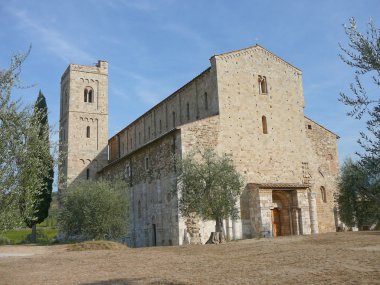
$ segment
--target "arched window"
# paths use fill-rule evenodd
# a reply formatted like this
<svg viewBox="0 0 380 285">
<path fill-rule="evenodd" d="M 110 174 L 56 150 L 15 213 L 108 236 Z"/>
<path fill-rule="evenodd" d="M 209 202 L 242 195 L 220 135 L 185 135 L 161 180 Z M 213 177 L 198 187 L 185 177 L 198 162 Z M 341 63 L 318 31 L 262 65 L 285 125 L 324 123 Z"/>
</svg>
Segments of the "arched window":
<svg viewBox="0 0 380 285">
<path fill-rule="evenodd" d="M 208 95 L 206 91 L 204 94 L 204 98 L 205 110 L 208 110 Z"/>
<path fill-rule="evenodd" d="M 91 103 L 93 102 L 93 90 L 91 89 L 89 89 L 88 94 L 88 102 Z"/>
<path fill-rule="evenodd" d="M 90 138 L 90 126 L 87 126 L 86 131 L 86 137 L 89 138 Z"/>
<path fill-rule="evenodd" d="M 86 170 L 86 179 L 89 180 L 90 176 L 90 170 L 88 167 Z"/>
<path fill-rule="evenodd" d="M 84 102 L 87 102 L 92 103 L 94 100 L 94 92 L 92 88 L 90 87 L 86 87 L 84 90 Z"/>
<path fill-rule="evenodd" d="M 267 84 L 266 77 L 264 76 L 259 75 L 258 77 L 259 89 L 259 93 L 262 94 L 267 94 Z"/>
<path fill-rule="evenodd" d="M 138 204 L 138 218 L 141 218 L 141 203 L 139 199 Z"/>
<path fill-rule="evenodd" d="M 265 116 L 262 116 L 262 124 L 263 134 L 268 134 L 267 125 L 267 121 Z"/>
<path fill-rule="evenodd" d="M 325 187 L 321 186 L 320 188 L 321 194 L 321 199 L 325 204 L 327 201 L 326 192 Z"/>
</svg>

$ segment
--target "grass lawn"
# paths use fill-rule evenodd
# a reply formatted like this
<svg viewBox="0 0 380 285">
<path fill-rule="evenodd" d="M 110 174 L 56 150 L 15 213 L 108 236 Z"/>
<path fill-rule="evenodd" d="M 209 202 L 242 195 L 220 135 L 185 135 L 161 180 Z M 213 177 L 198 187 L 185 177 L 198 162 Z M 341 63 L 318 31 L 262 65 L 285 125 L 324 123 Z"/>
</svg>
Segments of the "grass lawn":
<svg viewBox="0 0 380 285">
<path fill-rule="evenodd" d="M 31 234 L 31 229 L 27 228 L 28 229 L 23 229 L 7 231 L 0 235 L 6 238 L 9 239 L 11 244 L 16 244 L 27 243 L 27 236 Z M 37 243 L 46 244 L 50 243 L 56 236 L 57 234 L 57 229 L 53 228 L 41 227 L 37 227 Z"/>
</svg>

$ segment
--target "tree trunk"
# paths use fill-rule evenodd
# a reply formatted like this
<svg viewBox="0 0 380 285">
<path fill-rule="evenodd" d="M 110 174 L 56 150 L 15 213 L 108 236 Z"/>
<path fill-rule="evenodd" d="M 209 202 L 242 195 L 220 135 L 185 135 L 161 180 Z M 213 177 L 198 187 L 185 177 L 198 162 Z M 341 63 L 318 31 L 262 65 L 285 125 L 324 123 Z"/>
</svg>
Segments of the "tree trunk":
<svg viewBox="0 0 380 285">
<path fill-rule="evenodd" d="M 36 224 L 33 224 L 32 226 L 32 230 L 31 241 L 32 243 L 36 243 L 37 235 L 36 228 Z"/>
<path fill-rule="evenodd" d="M 219 243 L 220 237 L 220 232 L 211 232 L 211 233 L 210 237 L 206 243 L 207 244 L 219 244 L 220 242 Z"/>
<path fill-rule="evenodd" d="M 223 228 L 223 221 L 220 217 L 216 219 L 215 232 L 211 232 L 211 234 L 209 240 L 205 243 L 208 244 L 217 244 L 224 243 L 226 242 L 224 233 Z"/>
</svg>

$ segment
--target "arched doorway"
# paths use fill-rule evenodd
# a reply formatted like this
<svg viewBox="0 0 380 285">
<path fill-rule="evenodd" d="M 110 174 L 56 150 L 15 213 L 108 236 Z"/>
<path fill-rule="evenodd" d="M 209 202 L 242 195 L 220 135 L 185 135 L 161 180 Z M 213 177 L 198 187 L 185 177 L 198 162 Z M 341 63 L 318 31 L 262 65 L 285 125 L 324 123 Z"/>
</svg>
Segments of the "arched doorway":
<svg viewBox="0 0 380 285">
<path fill-rule="evenodd" d="M 274 208 L 273 210 L 272 208 L 272 227 L 273 237 L 281 236 L 281 226 L 280 211 L 278 208 Z"/>
<path fill-rule="evenodd" d="M 291 233 L 289 206 L 289 198 L 286 192 L 281 190 L 277 191 L 272 191 L 272 210 L 271 208 L 272 215 L 272 229 L 273 237 L 288 235 L 292 234 Z"/>
</svg>

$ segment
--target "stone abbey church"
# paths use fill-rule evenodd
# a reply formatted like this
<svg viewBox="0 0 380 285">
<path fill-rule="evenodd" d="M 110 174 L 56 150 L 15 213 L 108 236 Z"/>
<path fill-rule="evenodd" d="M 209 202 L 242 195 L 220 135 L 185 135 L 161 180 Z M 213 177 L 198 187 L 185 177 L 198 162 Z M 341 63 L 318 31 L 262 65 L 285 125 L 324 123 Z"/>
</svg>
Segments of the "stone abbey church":
<svg viewBox="0 0 380 285">
<path fill-rule="evenodd" d="M 200 240 L 205 243 L 215 225 L 213 221 L 204 221 L 179 215 L 177 198 L 173 194 L 177 175 L 173 160 L 173 154 L 183 156 L 195 148 L 211 148 L 221 155 L 229 155 L 237 169 L 243 176 L 246 184 L 240 199 L 240 220 L 224 220 L 225 233 L 229 239 L 242 239 L 263 236 L 299 235 L 335 231 L 334 196 L 338 171 L 337 135 L 310 119 L 304 116 L 304 101 L 301 71 L 257 44 L 256 46 L 212 56 L 208 68 L 109 139 L 108 134 L 108 62 L 100 61 L 94 66 L 70 64 L 61 79 L 60 139 L 64 156 L 62 164 L 59 190 L 64 192 L 68 185 L 79 179 L 120 178 L 127 182 L 130 201 L 129 239 L 132 246 L 179 245 Z"/>
</svg>

